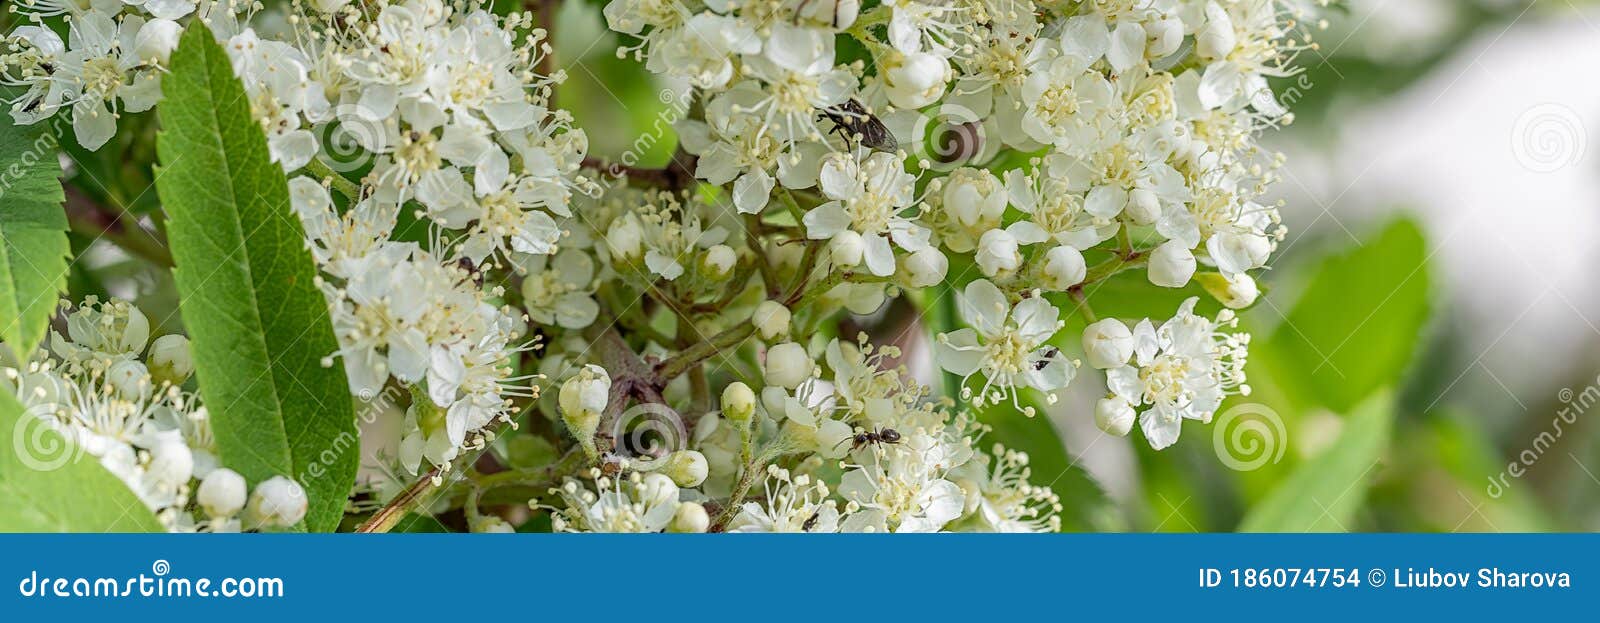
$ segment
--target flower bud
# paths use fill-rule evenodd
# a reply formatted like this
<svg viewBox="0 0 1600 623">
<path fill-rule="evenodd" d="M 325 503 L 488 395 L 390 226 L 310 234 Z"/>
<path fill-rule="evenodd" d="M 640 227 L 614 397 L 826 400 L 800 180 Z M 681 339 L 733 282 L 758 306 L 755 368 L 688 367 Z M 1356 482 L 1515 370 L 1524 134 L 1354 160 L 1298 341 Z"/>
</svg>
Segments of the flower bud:
<svg viewBox="0 0 1600 623">
<path fill-rule="evenodd" d="M 190 481 L 194 471 L 194 458 L 192 450 L 182 442 L 177 440 L 169 440 L 158 443 L 150 452 L 151 457 L 146 469 L 146 485 L 153 485 L 156 490 L 166 492 L 175 492 Z"/>
<path fill-rule="evenodd" d="M 831 259 L 834 264 L 841 267 L 853 267 L 858 265 L 862 262 L 865 246 L 864 238 L 857 232 L 847 229 L 835 234 L 828 244 Z"/>
<path fill-rule="evenodd" d="M 1138 188 L 1129 192 L 1129 198 L 1124 208 L 1124 212 L 1136 225 L 1151 225 L 1157 221 L 1161 213 L 1161 207 L 1159 198 L 1154 191 Z"/>
<path fill-rule="evenodd" d="M 150 347 L 148 355 L 149 371 L 156 384 L 165 381 L 179 386 L 192 375 L 194 367 L 187 337 L 176 334 L 169 334 L 156 339 Z"/>
<path fill-rule="evenodd" d="M 628 262 L 636 261 L 643 257 L 642 246 L 644 234 L 641 224 L 631 215 L 627 215 L 612 222 L 611 226 L 605 234 L 606 243 L 613 257 Z"/>
<path fill-rule="evenodd" d="M 1255 281 L 1250 275 L 1241 273 L 1232 278 L 1222 274 L 1209 272 L 1197 275 L 1196 279 L 1202 287 L 1224 306 L 1234 309 L 1243 309 L 1253 304 L 1259 295 L 1259 290 Z"/>
<path fill-rule="evenodd" d="M 723 391 L 721 397 L 721 406 L 723 415 L 730 421 L 744 426 L 753 418 L 755 407 L 755 395 L 749 386 L 742 382 L 737 381 L 728 385 Z"/>
<path fill-rule="evenodd" d="M 235 471 L 225 468 L 218 468 L 213 470 L 203 479 L 196 492 L 196 501 L 209 517 L 216 519 L 225 519 L 233 516 L 243 509 L 247 499 L 247 484 L 244 478 Z"/>
<path fill-rule="evenodd" d="M 776 301 L 769 300 L 759 303 L 751 317 L 757 336 L 768 341 L 785 336 L 789 333 L 791 317 L 791 311 L 784 305 Z"/>
<path fill-rule="evenodd" d="M 1081 252 L 1076 248 L 1066 245 L 1060 245 L 1047 252 L 1042 267 L 1043 274 L 1045 278 L 1043 286 L 1051 290 L 1062 291 L 1083 282 L 1087 273 L 1086 263 Z"/>
<path fill-rule="evenodd" d="M 767 352 L 764 370 L 767 384 L 795 390 L 812 373 L 813 362 L 803 346 L 793 342 L 787 342 L 770 347 Z"/>
<path fill-rule="evenodd" d="M 701 504 L 690 502 L 685 502 L 679 504 L 668 528 L 668 532 L 679 533 L 704 533 L 710 528 L 710 518 L 706 510 Z"/>
<path fill-rule="evenodd" d="M 1135 410 L 1125 400 L 1119 397 L 1110 397 L 1099 400 L 1096 405 L 1095 414 L 1096 425 L 1106 433 L 1118 436 L 1126 436 L 1130 431 L 1135 419 Z"/>
<path fill-rule="evenodd" d="M 1127 364 L 1135 349 L 1135 342 L 1131 330 L 1120 320 L 1108 318 L 1091 324 L 1085 328 L 1082 338 L 1082 344 L 1088 363 L 1093 367 L 1099 369 L 1111 369 Z"/>
<path fill-rule="evenodd" d="M 732 273 L 737 261 L 737 255 L 733 249 L 726 245 L 718 244 L 707 249 L 702 262 L 702 268 L 705 275 L 713 280 L 719 281 L 728 278 Z"/>
<path fill-rule="evenodd" d="M 707 459 L 702 453 L 694 450 L 684 450 L 670 453 L 661 471 L 675 482 L 678 486 L 687 488 L 699 486 L 707 477 L 709 470 Z"/>
<path fill-rule="evenodd" d="M 117 361 L 110 366 L 106 373 L 106 380 L 122 397 L 132 399 L 148 395 L 152 387 L 150 375 L 144 364 L 134 360 L 126 359 Z"/>
<path fill-rule="evenodd" d="M 999 224 L 1007 203 L 1007 192 L 1000 180 L 987 170 L 965 167 L 952 171 L 946 179 L 943 191 L 943 209 L 960 225 L 967 228 L 980 230 Z"/>
<path fill-rule="evenodd" d="M 1181 242 L 1176 240 L 1170 240 L 1158 246 L 1150 255 L 1148 270 L 1148 278 L 1151 283 L 1160 287 L 1179 288 L 1187 284 L 1195 272 L 1197 263 L 1192 251 Z"/>
<path fill-rule="evenodd" d="M 562 385 L 558 398 L 563 420 L 572 434 L 591 457 L 595 454 L 593 439 L 601 416 L 608 403 L 611 380 L 605 370 L 590 363 Z"/>
<path fill-rule="evenodd" d="M 904 273 L 909 286 L 915 288 L 924 288 L 936 285 L 944 280 L 948 272 L 949 263 L 947 257 L 937 247 L 929 245 L 903 257 Z"/>
<path fill-rule="evenodd" d="M 991 229 L 983 234 L 980 239 L 975 259 L 983 273 L 989 277 L 995 277 L 1015 271 L 1021 264 L 1022 259 L 1017 239 L 1004 229 Z"/>
<path fill-rule="evenodd" d="M 299 523 L 307 513 L 308 502 L 305 492 L 299 483 L 282 476 L 275 476 L 258 484 L 251 494 L 246 510 L 250 520 L 249 525 L 264 527 L 288 527 Z"/>
<path fill-rule="evenodd" d="M 182 27 L 171 19 L 152 19 L 141 27 L 135 36 L 135 52 L 142 61 L 166 65 L 182 34 Z"/>
</svg>

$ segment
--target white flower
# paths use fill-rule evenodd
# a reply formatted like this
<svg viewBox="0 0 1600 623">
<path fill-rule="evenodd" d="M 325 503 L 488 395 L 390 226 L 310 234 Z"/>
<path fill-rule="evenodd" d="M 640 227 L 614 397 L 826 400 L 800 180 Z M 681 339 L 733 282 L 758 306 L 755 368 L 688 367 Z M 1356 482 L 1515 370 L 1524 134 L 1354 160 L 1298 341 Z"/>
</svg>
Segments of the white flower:
<svg viewBox="0 0 1600 623">
<path fill-rule="evenodd" d="M 143 71 L 129 74 L 144 63 L 138 54 L 137 35 L 146 21 L 132 14 L 114 22 L 112 17 L 98 11 L 89 11 L 71 21 L 68 49 L 60 58 L 54 78 L 63 84 L 65 102 L 72 103 L 74 132 L 80 144 L 91 150 L 99 149 L 114 135 L 119 107 L 133 113 L 151 109 L 159 99 L 159 74 Z"/>
<path fill-rule="evenodd" d="M 668 477 L 659 473 L 633 474 L 625 481 L 601 477 L 594 473 L 595 491 L 591 490 L 577 480 L 569 479 L 560 487 L 550 490 L 565 502 L 565 508 L 552 509 L 552 527 L 559 532 L 651 533 L 664 531 L 676 516 L 679 506 L 680 488 Z"/>
<path fill-rule="evenodd" d="M 1189 297 L 1180 307 L 1176 315 L 1157 329 L 1147 320 L 1140 322 L 1133 332 L 1136 346 L 1132 364 L 1107 370 L 1107 381 L 1114 398 L 1134 407 L 1147 407 L 1139 416 L 1140 425 L 1152 448 L 1159 450 L 1171 445 L 1178 439 L 1183 418 L 1208 422 L 1226 395 L 1232 393 L 1249 394 L 1243 370 L 1248 348 L 1248 334 L 1219 333 L 1217 329 L 1237 324 L 1231 312 L 1225 309 L 1214 322 L 1194 315 L 1192 310 L 1198 299 Z"/>
<path fill-rule="evenodd" d="M 825 483 L 806 474 L 792 475 L 790 471 L 770 464 L 762 488 L 762 496 L 755 501 L 746 501 L 727 527 L 727 532 L 804 532 L 831 533 L 839 531 L 841 516 L 835 501 L 829 499 L 829 489 Z"/>
<path fill-rule="evenodd" d="M 996 445 L 993 449 L 993 457 L 981 457 L 968 462 L 958 469 L 955 479 L 966 492 L 966 503 L 976 528 L 981 531 L 1012 533 L 1026 532 L 1031 533 L 1056 532 L 1060 530 L 1060 519 L 1058 515 L 1061 509 L 1059 497 L 1047 487 L 1029 484 L 1031 471 L 1028 467 L 1028 455 Z"/>
<path fill-rule="evenodd" d="M 1038 296 L 1025 298 L 1013 306 L 992 282 L 980 280 L 968 284 L 959 300 L 962 318 L 973 327 L 939 335 L 935 345 L 936 358 L 943 369 L 963 377 L 963 397 L 971 397 L 977 405 L 1000 403 L 1008 394 L 1015 404 L 1016 388 L 1026 386 L 1049 392 L 1066 387 L 1075 374 L 1075 365 L 1060 355 L 1060 350 L 1045 344 L 1064 325 L 1059 319 L 1059 310 Z M 987 382 L 975 393 L 965 386 L 967 379 L 981 370 Z M 1032 415 L 1030 407 L 1024 410 Z"/>
<path fill-rule="evenodd" d="M 842 522 L 841 532 L 889 532 L 904 533 L 937 532 L 961 515 L 966 503 L 965 494 L 959 486 L 944 477 L 947 471 L 960 465 L 944 453 L 941 445 L 929 435 L 919 432 L 909 434 L 899 444 L 873 444 L 870 449 L 873 458 L 860 465 L 855 465 L 840 478 L 839 494 L 854 507 L 859 509 Z"/>
<path fill-rule="evenodd" d="M 864 258 L 870 273 L 879 276 L 889 276 L 895 272 L 895 261 L 891 243 L 913 252 L 928 246 L 929 230 L 915 223 L 903 213 L 913 208 L 914 177 L 904 171 L 901 161 L 895 155 L 879 152 L 871 152 L 863 157 L 831 153 L 824 161 L 820 176 L 823 193 L 831 200 L 807 212 L 803 218 L 808 238 L 816 240 L 830 239 L 847 230 L 863 236 Z"/>
<path fill-rule="evenodd" d="M 570 329 L 582 329 L 593 323 L 598 314 L 599 306 L 593 296 L 595 285 L 595 263 L 586 251 L 573 248 L 565 248 L 548 259 L 542 255 L 532 256 L 524 265 L 526 271 L 521 288 L 524 306 L 532 321 L 547 325 L 555 325 Z"/>
</svg>

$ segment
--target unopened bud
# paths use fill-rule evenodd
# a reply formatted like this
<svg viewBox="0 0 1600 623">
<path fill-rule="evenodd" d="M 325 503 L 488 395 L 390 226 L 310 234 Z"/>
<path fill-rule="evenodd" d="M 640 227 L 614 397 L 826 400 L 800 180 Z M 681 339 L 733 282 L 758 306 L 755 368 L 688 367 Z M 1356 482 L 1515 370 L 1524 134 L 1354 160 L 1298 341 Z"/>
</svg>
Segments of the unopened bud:
<svg viewBox="0 0 1600 623">
<path fill-rule="evenodd" d="M 791 317 L 791 312 L 786 306 L 776 301 L 768 300 L 760 303 L 752 314 L 751 321 L 754 325 L 757 336 L 764 340 L 771 340 L 786 336 L 789 332 Z"/>
<path fill-rule="evenodd" d="M 1259 289 L 1254 279 L 1248 275 L 1242 273 L 1231 279 L 1219 273 L 1202 273 L 1195 277 L 1204 289 L 1223 305 L 1232 309 L 1243 309 L 1253 304 L 1259 296 Z"/>
<path fill-rule="evenodd" d="M 209 517 L 216 519 L 230 518 L 243 509 L 247 499 L 247 484 L 244 478 L 235 471 L 225 468 L 218 468 L 213 470 L 203 479 L 196 492 L 196 501 Z"/>
<path fill-rule="evenodd" d="M 1083 282 L 1087 273 L 1086 263 L 1081 252 L 1076 248 L 1066 245 L 1059 245 L 1046 253 L 1042 269 L 1045 280 L 1044 286 L 1054 291 L 1062 291 Z"/>
<path fill-rule="evenodd" d="M 1158 246 L 1150 255 L 1148 270 L 1148 278 L 1151 283 L 1160 287 L 1179 288 L 1187 284 L 1195 272 L 1198 263 L 1192 252 L 1182 241 L 1170 240 Z"/>
<path fill-rule="evenodd" d="M 1093 367 L 1099 369 L 1107 369 L 1116 368 L 1127 364 L 1135 349 L 1135 342 L 1131 330 L 1120 320 L 1109 318 L 1093 323 L 1086 327 L 1082 336 L 1082 343 L 1088 363 Z"/>
<path fill-rule="evenodd" d="M 701 504 L 690 502 L 679 503 L 668 529 L 669 532 L 678 533 L 704 533 L 710 528 L 710 518 L 706 510 Z"/>
<path fill-rule="evenodd" d="M 1095 414 L 1096 425 L 1106 433 L 1118 436 L 1125 436 L 1130 432 L 1135 418 L 1135 413 L 1133 407 L 1120 397 L 1110 397 L 1099 400 L 1096 405 Z"/>
<path fill-rule="evenodd" d="M 693 450 L 683 450 L 670 453 L 661 472 L 668 476 L 678 485 L 686 488 L 698 486 L 707 478 L 709 466 L 706 457 L 700 452 Z"/>
<path fill-rule="evenodd" d="M 812 372 L 813 362 L 803 346 L 793 341 L 772 346 L 766 353 L 765 371 L 766 383 L 792 390 L 798 387 Z"/>
<path fill-rule="evenodd" d="M 860 234 L 852 230 L 844 230 L 833 236 L 828 245 L 832 262 L 837 266 L 847 268 L 857 266 L 862 262 L 865 250 L 865 241 Z"/>
<path fill-rule="evenodd" d="M 194 367 L 188 338 L 177 334 L 169 334 L 156 339 L 151 345 L 148 355 L 149 371 L 153 380 L 157 383 L 165 381 L 179 386 L 192 375 Z"/>
<path fill-rule="evenodd" d="M 732 273 L 737 262 L 737 255 L 731 247 L 719 244 L 707 249 L 702 262 L 702 269 L 707 277 L 718 281 L 728 278 Z"/>
<path fill-rule="evenodd" d="M 258 484 L 251 495 L 246 509 L 250 519 L 250 525 L 265 527 L 288 527 L 299 523 L 307 513 L 308 502 L 304 489 L 297 482 L 282 476 L 276 476 Z"/>
<path fill-rule="evenodd" d="M 749 386 L 742 382 L 737 381 L 728 385 L 723 391 L 721 397 L 722 414 L 730 421 L 744 426 L 753 418 L 755 407 L 755 395 Z"/>
</svg>

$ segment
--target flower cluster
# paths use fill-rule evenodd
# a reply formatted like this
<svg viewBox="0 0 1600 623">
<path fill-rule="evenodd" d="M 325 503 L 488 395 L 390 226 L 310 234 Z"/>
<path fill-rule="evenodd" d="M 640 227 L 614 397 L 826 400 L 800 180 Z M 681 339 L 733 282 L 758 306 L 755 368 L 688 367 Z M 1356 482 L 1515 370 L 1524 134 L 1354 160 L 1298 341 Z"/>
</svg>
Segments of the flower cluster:
<svg viewBox="0 0 1600 623">
<path fill-rule="evenodd" d="M 166 335 L 150 341 L 150 324 L 142 312 L 123 300 L 101 301 L 92 296 L 66 315 L 67 335 L 52 333 L 48 352 L 38 352 L 20 368 L 4 368 L 4 384 L 25 406 L 24 418 L 36 418 L 119 478 L 157 517 L 170 532 L 228 532 L 289 527 L 299 523 L 307 510 L 307 497 L 299 484 L 281 476 L 262 481 L 250 492 L 242 475 L 218 463 L 206 410 L 193 395 L 180 388 L 193 372 L 187 339 L 180 335 Z"/>
<path fill-rule="evenodd" d="M 551 98 L 565 74 L 552 68 L 549 34 L 531 12 L 497 15 L 481 0 L 294 0 L 282 20 L 253 4 L 186 0 L 24 0 L 18 8 L 30 21 L 6 39 L 3 80 L 22 89 L 11 116 L 29 124 L 70 109 L 80 143 L 95 150 L 115 134 L 117 113 L 153 107 L 182 21 L 203 20 L 230 54 L 306 234 L 341 348 L 323 363 L 344 366 L 352 394 L 368 400 L 392 388 L 409 397 L 394 458 L 407 474 L 448 468 L 497 441 L 491 425 L 536 411 L 540 443 L 567 447 L 537 463 L 477 474 L 465 507 L 477 530 L 509 527 L 478 512 L 479 495 L 518 478 L 547 492 L 529 503 L 570 531 L 1033 531 L 1058 529 L 1061 499 L 1032 483 L 1026 454 L 982 442 L 986 414 L 1055 404 L 1086 362 L 1107 380 L 1093 416 L 1104 431 L 1125 436 L 1137 419 L 1152 448 L 1171 446 L 1186 419 L 1208 422 L 1226 395 L 1249 392 L 1243 371 L 1249 341 L 1232 316 L 1259 296 L 1255 278 L 1286 234 L 1277 210 L 1262 199 L 1282 158 L 1257 146 L 1260 133 L 1292 121 L 1267 81 L 1294 74 L 1297 53 L 1314 46 L 1304 20 L 1321 0 L 609 0 L 602 17 L 625 41 L 618 54 L 687 89 L 672 162 L 664 169 L 612 166 L 588 156 L 587 136 Z M 1099 286 L 1132 270 L 1136 287 L 1203 290 L 1220 313 L 1197 314 L 1198 297 L 1131 323 L 1094 314 Z M 901 294 L 920 291 L 895 305 L 914 305 L 936 330 L 931 342 L 841 340 L 840 308 L 875 323 Z M 636 441 L 637 410 L 665 416 L 664 446 Z M 909 360 L 928 356 L 954 380 L 941 397 Z M 58 346 L 63 365 L 93 367 L 100 354 Z M 532 381 L 543 376 L 562 388 L 544 401 Z M 103 365 L 94 383 L 115 384 L 119 376 Z"/>
</svg>

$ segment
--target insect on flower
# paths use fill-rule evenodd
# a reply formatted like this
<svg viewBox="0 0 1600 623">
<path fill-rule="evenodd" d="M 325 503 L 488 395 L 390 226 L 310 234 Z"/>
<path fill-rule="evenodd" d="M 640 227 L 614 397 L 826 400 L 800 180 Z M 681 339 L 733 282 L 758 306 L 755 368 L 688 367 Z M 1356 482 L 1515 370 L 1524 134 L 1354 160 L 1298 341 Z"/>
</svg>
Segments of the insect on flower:
<svg viewBox="0 0 1600 623">
<path fill-rule="evenodd" d="M 851 99 L 835 106 L 821 109 L 820 117 L 832 121 L 835 125 L 834 131 L 847 141 L 854 139 L 862 145 L 875 150 L 892 153 L 898 149 L 898 143 L 886 125 L 880 120 L 868 112 L 860 102 Z"/>
<path fill-rule="evenodd" d="M 870 444 L 898 444 L 902 439 L 901 433 L 891 428 L 884 428 L 877 431 L 868 431 L 857 434 L 850 438 L 840 441 L 839 446 L 848 441 L 852 441 L 852 451 Z"/>
</svg>

